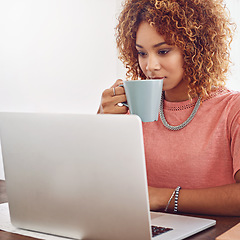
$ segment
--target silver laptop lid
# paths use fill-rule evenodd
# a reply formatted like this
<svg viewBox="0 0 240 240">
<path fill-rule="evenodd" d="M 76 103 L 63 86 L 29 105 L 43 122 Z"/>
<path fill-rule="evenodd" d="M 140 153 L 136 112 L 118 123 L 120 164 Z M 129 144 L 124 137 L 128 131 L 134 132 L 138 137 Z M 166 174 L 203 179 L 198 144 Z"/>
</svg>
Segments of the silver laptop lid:
<svg viewBox="0 0 240 240">
<path fill-rule="evenodd" d="M 144 151 L 142 132 L 142 125 L 139 117 L 132 115 L 91 115 L 69 114 L 17 113 L 0 113 L 0 132 L 7 189 L 12 223 L 17 227 L 74 238 L 103 239 L 131 239 L 146 240 L 150 239 L 150 224 Z"/>
</svg>

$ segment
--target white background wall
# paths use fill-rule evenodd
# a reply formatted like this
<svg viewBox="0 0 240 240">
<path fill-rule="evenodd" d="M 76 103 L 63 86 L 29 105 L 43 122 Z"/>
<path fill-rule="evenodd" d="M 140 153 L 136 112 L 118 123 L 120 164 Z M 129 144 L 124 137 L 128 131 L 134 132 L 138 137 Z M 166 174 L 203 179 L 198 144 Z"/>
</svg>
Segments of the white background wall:
<svg viewBox="0 0 240 240">
<path fill-rule="evenodd" d="M 23 111 L 46 112 L 63 112 L 96 113 L 100 101 L 101 93 L 104 89 L 110 87 L 117 78 L 124 78 L 124 70 L 118 60 L 115 46 L 114 29 L 116 22 L 116 15 L 119 10 L 121 0 L 0 0 L 0 80 L 1 84 L 0 91 L 0 111 Z M 239 32 L 233 45 L 233 60 L 235 65 L 232 71 L 231 82 L 227 85 L 233 89 L 240 90 L 238 75 L 240 71 L 240 61 Z M 240 0 L 227 0 L 235 21 L 240 25 L 239 15 Z M 2 162 L 0 157 L 0 179 L 4 178 Z"/>
</svg>

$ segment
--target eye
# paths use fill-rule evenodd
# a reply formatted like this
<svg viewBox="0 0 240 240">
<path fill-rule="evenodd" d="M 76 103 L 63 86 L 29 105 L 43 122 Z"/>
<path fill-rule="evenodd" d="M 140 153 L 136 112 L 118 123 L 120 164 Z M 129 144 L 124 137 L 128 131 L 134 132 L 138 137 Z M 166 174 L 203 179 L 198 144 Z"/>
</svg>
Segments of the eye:
<svg viewBox="0 0 240 240">
<path fill-rule="evenodd" d="M 147 54 L 145 52 L 139 51 L 138 50 L 138 55 L 141 57 L 145 57 Z"/>
<path fill-rule="evenodd" d="M 158 53 L 160 55 L 166 55 L 169 51 L 170 53 L 170 49 L 162 49 L 164 50 L 159 50 Z"/>
</svg>

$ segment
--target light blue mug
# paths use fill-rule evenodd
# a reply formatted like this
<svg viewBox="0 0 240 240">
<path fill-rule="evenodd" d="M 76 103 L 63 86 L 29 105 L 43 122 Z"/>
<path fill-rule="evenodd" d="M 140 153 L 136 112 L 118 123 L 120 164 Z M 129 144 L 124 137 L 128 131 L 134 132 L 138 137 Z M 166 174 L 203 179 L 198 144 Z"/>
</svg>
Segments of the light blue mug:
<svg viewBox="0 0 240 240">
<path fill-rule="evenodd" d="M 142 122 L 150 122 L 157 121 L 158 119 L 162 92 L 163 80 L 159 79 L 151 79 L 147 80 L 134 80 L 124 81 L 122 86 L 124 86 L 125 91 L 127 100 L 127 103 L 123 103 L 124 105 L 128 107 L 131 114 L 135 114 L 139 116 L 141 118 Z"/>
</svg>

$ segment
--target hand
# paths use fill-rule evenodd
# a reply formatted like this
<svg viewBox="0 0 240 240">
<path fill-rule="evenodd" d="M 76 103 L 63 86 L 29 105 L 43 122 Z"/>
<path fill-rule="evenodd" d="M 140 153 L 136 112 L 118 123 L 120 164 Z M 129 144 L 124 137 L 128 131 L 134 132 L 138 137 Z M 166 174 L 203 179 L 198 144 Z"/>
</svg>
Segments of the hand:
<svg viewBox="0 0 240 240">
<path fill-rule="evenodd" d="M 164 210 L 167 205 L 169 199 L 173 190 L 172 189 L 164 188 L 157 188 L 148 186 L 149 202 L 150 206 L 150 210 L 157 211 L 164 211 Z"/>
<path fill-rule="evenodd" d="M 118 79 L 111 88 L 105 90 L 102 94 L 101 103 L 99 108 L 98 113 L 105 114 L 126 114 L 128 110 L 129 109 L 125 106 L 118 106 L 118 103 L 125 102 L 126 100 L 126 98 L 125 91 L 123 87 L 120 87 L 118 86 L 124 82 L 120 79 Z M 115 96 L 114 94 L 115 92 Z"/>
</svg>

